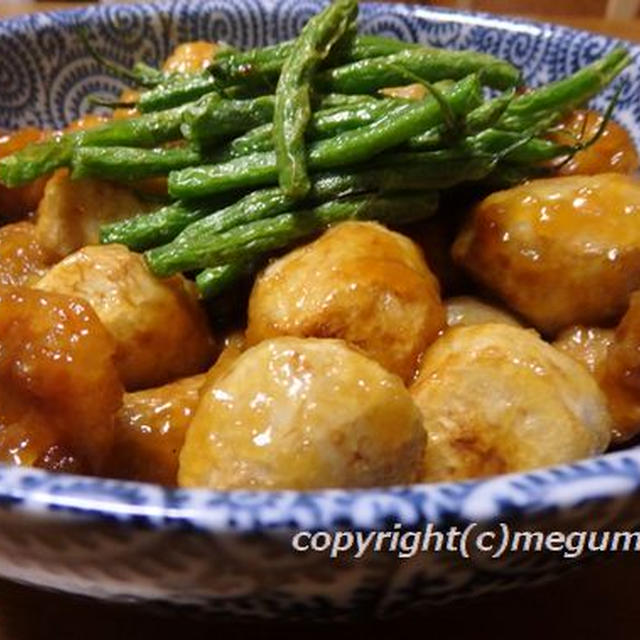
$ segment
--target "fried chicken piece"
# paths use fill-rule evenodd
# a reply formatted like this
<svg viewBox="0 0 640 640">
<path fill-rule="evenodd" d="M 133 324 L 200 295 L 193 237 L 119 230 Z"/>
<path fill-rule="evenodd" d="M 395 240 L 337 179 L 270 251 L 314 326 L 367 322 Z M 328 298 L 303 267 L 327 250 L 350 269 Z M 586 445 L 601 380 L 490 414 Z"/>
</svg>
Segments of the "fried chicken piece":
<svg viewBox="0 0 640 640">
<path fill-rule="evenodd" d="M 105 476 L 131 480 L 158 483 L 165 486 L 177 486 L 178 457 L 184 443 L 185 435 L 199 402 L 201 389 L 205 380 L 205 374 L 182 379 L 160 387 L 125 394 L 122 407 L 117 416 L 113 449 L 104 469 Z"/>
<path fill-rule="evenodd" d="M 44 195 L 37 209 L 36 227 L 39 241 L 48 253 L 56 258 L 61 259 L 87 245 L 97 244 L 99 240 L 99 229 L 102 224 L 130 217 L 150 210 L 157 205 L 140 200 L 130 188 L 91 178 L 71 180 L 66 169 L 55 172 L 46 185 Z"/>
<path fill-rule="evenodd" d="M 578 152 L 558 169 L 559 175 L 593 175 L 610 172 L 630 174 L 638 170 L 639 162 L 637 150 L 627 130 L 613 120 L 608 121 L 600 138 L 584 150 Z M 588 141 L 596 134 L 603 122 L 603 116 L 598 112 L 591 110 L 576 110 L 567 118 L 558 132 L 554 133 L 552 139 L 561 144 L 573 145 L 578 141 Z"/>
<path fill-rule="evenodd" d="M 17 222 L 0 227 L 0 285 L 28 286 L 34 284 L 45 274 L 51 259 L 37 240 L 35 225 L 28 222 Z"/>
<path fill-rule="evenodd" d="M 599 376 L 601 385 L 608 399 L 609 407 L 615 423 L 614 440 L 621 443 L 640 432 L 640 291 L 632 295 L 628 310 L 615 330 L 612 341 L 607 350 L 606 360 Z"/>
<path fill-rule="evenodd" d="M 163 65 L 163 71 L 170 73 L 176 73 L 180 74 L 189 73 L 193 73 L 207 68 L 212 62 L 219 47 L 216 43 L 203 41 L 194 41 L 181 44 L 177 46 L 169 57 L 165 61 Z"/>
<path fill-rule="evenodd" d="M 52 268 L 37 285 L 39 289 L 77 296 L 89 302 L 116 342 L 116 364 L 127 390 L 145 389 L 205 371 L 213 359 L 214 342 L 205 314 L 198 302 L 195 287 L 181 275 L 161 280 L 152 275 L 141 255 L 132 252 L 122 245 L 104 245 L 84 248 L 69 256 Z"/>
<path fill-rule="evenodd" d="M 121 405 L 123 390 L 114 362 L 115 346 L 113 340 L 88 304 L 81 299 L 33 289 L 0 285 L 0 461 L 20 465 L 43 467 L 54 470 L 99 473 L 113 443 L 115 415 Z"/>
<path fill-rule="evenodd" d="M 594 327 L 586 327 L 578 325 L 568 328 L 559 335 L 553 343 L 554 347 L 560 350 L 585 366 L 598 382 L 601 382 L 604 372 L 609 348 L 614 341 L 614 330 Z"/>
<path fill-rule="evenodd" d="M 512 326 L 521 327 L 522 325 L 514 316 L 507 311 L 501 308 L 483 301 L 473 296 L 459 296 L 450 298 L 444 300 L 444 304 L 446 312 L 446 322 L 448 327 L 461 326 L 471 326 L 480 324 L 495 323 L 507 324 Z"/>
<path fill-rule="evenodd" d="M 514 188 L 492 194 L 474 208 L 453 246 L 453 257 L 480 283 L 497 295 L 504 303 L 545 334 L 552 335 L 572 325 L 606 326 L 617 321 L 626 310 L 631 292 L 640 287 L 640 182 L 630 177 L 612 173 L 595 176 L 578 176 L 536 180 Z"/>
<path fill-rule="evenodd" d="M 502 324 L 484 324 L 450 329 L 425 352 L 418 378 L 410 390 L 422 413 L 428 438 L 425 456 L 425 481 L 453 481 L 538 468 L 582 459 L 605 451 L 611 438 L 612 421 L 607 409 L 605 397 L 594 379 L 581 365 L 540 339 L 535 332 Z"/>
<path fill-rule="evenodd" d="M 341 338 L 354 345 L 407 382 L 413 376 L 420 355 L 436 337 L 444 324 L 445 317 L 437 281 L 428 268 L 420 251 L 409 239 L 378 224 L 367 222 L 346 222 L 335 226 L 314 242 L 291 252 L 268 266 L 256 280 L 249 302 L 247 337 L 249 345 L 280 335 L 307 337 Z"/>
<path fill-rule="evenodd" d="M 420 477 L 425 438 L 420 415 L 400 379 L 342 341 L 308 338 L 282 337 L 263 342 L 245 351 L 203 395 L 190 427 L 180 457 L 179 486 L 224 489 L 306 489 L 329 487 L 364 487 L 416 481 Z"/>
</svg>

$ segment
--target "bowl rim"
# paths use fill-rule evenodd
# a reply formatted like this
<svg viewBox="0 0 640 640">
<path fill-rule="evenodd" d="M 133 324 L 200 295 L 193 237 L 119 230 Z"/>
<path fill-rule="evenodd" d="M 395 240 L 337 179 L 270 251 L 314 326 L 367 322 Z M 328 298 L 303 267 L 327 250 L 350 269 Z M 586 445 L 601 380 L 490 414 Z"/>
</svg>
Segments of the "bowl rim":
<svg viewBox="0 0 640 640">
<path fill-rule="evenodd" d="M 640 445 L 626 450 L 614 451 L 571 463 L 462 481 L 347 489 L 334 488 L 307 490 L 225 490 L 172 488 L 150 483 L 52 472 L 39 469 L 0 464 L 0 509 L 46 520 L 64 517 L 71 520 L 116 522 L 146 529 L 168 528 L 213 533 L 248 533 L 264 530 L 283 531 L 349 529 L 384 529 L 396 523 L 417 527 L 432 523 L 437 526 L 454 523 L 491 523 L 541 517 L 546 514 L 590 506 L 614 500 L 628 500 L 640 493 Z M 352 514 L 361 506 L 374 508 L 375 513 Z"/>
<path fill-rule="evenodd" d="M 630 498 L 640 490 L 640 445 L 628 449 L 606 453 L 573 463 L 465 481 L 356 489 L 217 491 L 205 489 L 176 489 L 148 483 L 55 473 L 42 470 L 0 464 L 0 507 L 25 517 L 118 522 L 145 528 L 179 527 L 193 531 L 246 533 L 264 530 L 332 529 L 346 525 L 355 528 L 385 528 L 392 518 L 406 526 L 428 522 L 473 521 L 487 522 L 573 508 L 590 503 Z M 594 35 L 589 31 L 527 18 L 401 3 L 386 6 L 394 11 L 509 31 L 523 31 L 538 37 L 550 38 L 561 34 Z M 66 21 L 74 21 L 81 16 L 100 16 L 112 10 L 127 11 L 136 5 L 112 3 L 8 17 L 0 23 L 0 33 L 30 25 L 41 16 L 55 16 L 58 29 Z M 188 4 L 189 0 L 156 0 L 150 7 L 162 11 L 179 4 Z M 637 50 L 638 44 L 599 34 L 608 43 L 622 43 Z M 269 11 L 277 0 L 257 0 Z M 362 6 L 375 7 L 382 3 L 366 2 Z"/>
<path fill-rule="evenodd" d="M 551 38 L 560 33 L 593 36 L 638 49 L 639 43 L 629 40 L 585 29 L 535 18 L 468 9 L 460 9 L 404 2 L 369 0 L 359 0 L 359 7 L 369 9 L 383 6 L 390 8 L 395 13 L 414 15 L 427 19 L 431 18 L 443 23 L 450 19 L 455 23 L 488 28 L 496 28 L 515 33 L 523 33 L 538 37 Z M 0 21 L 0 33 L 6 28 L 15 28 L 20 24 L 29 24 L 43 16 L 70 19 L 85 15 L 98 16 L 109 11 L 133 11 L 136 6 L 136 0 L 97 0 L 98 4 L 75 7 L 51 9 L 9 16 Z M 196 5 L 189 0 L 151 0 L 145 7 L 165 11 L 177 5 L 185 5 L 193 9 Z M 266 10 L 271 10 L 280 0 L 254 0 Z M 209 0 L 199 0 L 199 5 L 204 7 Z M 320 0 L 325 3 L 329 0 Z"/>
</svg>

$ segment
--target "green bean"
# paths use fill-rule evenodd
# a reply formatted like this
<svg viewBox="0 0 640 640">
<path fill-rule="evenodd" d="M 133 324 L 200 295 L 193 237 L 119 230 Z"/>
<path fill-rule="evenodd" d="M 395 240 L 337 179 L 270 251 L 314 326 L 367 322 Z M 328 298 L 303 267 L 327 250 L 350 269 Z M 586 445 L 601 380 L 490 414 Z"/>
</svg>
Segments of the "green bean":
<svg viewBox="0 0 640 640">
<path fill-rule="evenodd" d="M 394 55 L 362 60 L 322 72 L 317 77 L 316 85 L 320 90 L 343 93 L 369 93 L 385 87 L 407 84 L 408 73 L 429 82 L 447 79 L 460 79 L 473 73 L 479 73 L 484 84 L 499 89 L 508 89 L 520 83 L 520 72 L 507 62 L 499 60 L 487 54 L 470 51 L 453 51 L 442 49 L 416 49 L 403 51 Z"/>
<path fill-rule="evenodd" d="M 318 140 L 334 136 L 348 130 L 354 129 L 371 123 L 387 113 L 398 104 L 400 100 L 382 100 L 373 98 L 369 101 L 347 104 L 333 108 L 324 109 L 314 113 L 308 125 L 307 136 L 309 140 Z M 267 123 L 251 130 L 231 142 L 228 155 L 225 160 L 257 152 L 273 150 L 273 123 Z M 440 89 L 449 90 L 452 85 L 446 81 L 434 85 Z"/>
<path fill-rule="evenodd" d="M 597 94 L 619 74 L 631 61 L 630 55 L 623 49 L 615 49 L 605 57 L 567 77 L 534 90 L 515 99 L 510 103 L 499 122 L 501 128 L 518 131 L 529 128 L 538 119 L 553 117 L 559 118 L 570 111 L 580 106 Z"/>
<path fill-rule="evenodd" d="M 180 128 L 184 113 L 192 105 L 185 105 L 169 110 L 142 115 L 138 117 L 112 121 L 90 129 L 60 135 L 49 141 L 33 144 L 10 156 L 0 159 L 0 181 L 7 186 L 13 187 L 21 186 L 60 167 L 70 166 L 75 148 L 83 146 L 108 147 L 152 147 L 181 138 Z M 226 117 L 226 121 L 221 117 L 217 126 L 231 128 L 237 120 L 232 110 L 222 109 L 220 113 Z M 208 105 L 217 100 L 223 102 L 220 97 L 208 97 Z"/>
<path fill-rule="evenodd" d="M 381 101 L 381 99 L 374 96 L 363 94 L 347 94 L 329 93 L 331 94 L 321 95 L 316 106 L 323 109 L 338 107 L 368 104 L 376 103 Z"/>
<path fill-rule="evenodd" d="M 260 96 L 255 98 L 234 100 L 222 99 L 216 94 L 211 94 L 185 107 L 181 130 L 184 137 L 199 146 L 207 146 L 229 136 L 247 131 L 252 131 L 261 126 L 269 126 L 268 132 L 256 134 L 262 139 L 266 137 L 273 139 L 273 127 L 272 122 L 275 103 L 275 96 Z M 354 96 L 339 96 L 339 93 L 321 97 L 316 101 L 319 108 L 326 110 L 326 104 L 333 105 L 341 100 L 343 109 L 352 109 L 358 106 L 363 109 L 366 104 L 377 107 L 388 102 L 367 96 L 367 100 L 348 101 L 344 99 Z"/>
<path fill-rule="evenodd" d="M 496 176 L 509 176 L 509 184 L 514 184 L 528 178 L 537 177 L 544 169 L 544 162 L 555 159 L 565 157 L 575 152 L 579 148 L 556 144 L 544 139 L 530 137 L 527 133 L 521 134 L 496 130 L 487 130 L 450 148 L 423 152 L 397 152 L 376 163 L 371 163 L 371 167 L 379 166 L 407 175 L 413 172 L 422 178 L 423 188 L 447 189 L 462 183 L 493 180 L 497 184 L 500 179 L 506 185 L 508 180 Z"/>
<path fill-rule="evenodd" d="M 440 128 L 434 128 L 424 134 L 409 139 L 405 146 L 411 152 L 441 151 L 445 149 L 460 148 L 461 144 L 482 153 L 500 153 L 510 146 L 514 145 L 531 135 L 531 132 L 519 133 L 493 129 L 488 129 L 475 135 L 456 141 L 450 140 L 447 146 L 447 137 Z M 569 147 L 560 146 L 544 139 L 531 137 L 528 141 L 510 155 L 508 159 L 523 162 L 540 162 L 561 156 L 572 151 Z"/>
<path fill-rule="evenodd" d="M 273 123 L 266 123 L 250 130 L 230 142 L 226 155 L 223 159 L 224 161 L 253 153 L 273 150 Z M 318 113 L 314 114 L 312 122 L 317 118 Z"/>
<path fill-rule="evenodd" d="M 554 159 L 571 157 L 575 153 L 591 146 L 602 136 L 610 119 L 617 100 L 617 95 L 610 103 L 596 132 L 586 140 L 580 140 L 571 145 L 557 143 L 549 139 L 533 137 L 542 131 L 547 131 L 548 127 L 544 122 L 535 124 L 528 132 L 515 132 L 492 129 L 488 129 L 477 135 L 466 140 L 466 145 L 482 153 L 499 155 L 501 160 L 512 165 L 521 165 L 524 170 L 531 169 L 531 176 L 535 175 L 537 169 Z"/>
<path fill-rule="evenodd" d="M 196 165 L 204 161 L 204 157 L 200 151 L 190 147 L 144 149 L 129 147 L 105 147 L 81 146 L 74 151 L 72 159 L 72 178 L 95 177 L 124 182 L 129 182 L 154 177 L 167 175 L 170 171 Z"/>
<path fill-rule="evenodd" d="M 515 99 L 512 91 L 484 103 L 469 113 L 463 130 L 466 135 L 474 135 L 497 124 Z M 252 130 L 231 143 L 231 157 L 236 157 L 259 151 L 268 151 L 273 147 L 270 138 L 273 126 L 268 124 Z M 316 112 L 309 129 L 312 138 L 322 139 L 340 131 L 342 124 L 333 132 L 332 121 L 344 119 L 344 131 L 350 127 L 350 117 L 357 113 L 364 113 L 364 108 L 340 114 L 328 110 L 325 124 L 325 112 Z M 451 143 L 451 136 L 445 125 L 441 124 L 407 140 L 407 147 L 413 150 L 433 150 Z M 537 162 L 561 155 L 567 149 L 559 149 L 539 138 L 511 157 L 519 157 L 522 152 L 526 152 L 531 162 Z M 540 133 L 546 130 L 554 121 L 547 111 L 534 111 L 529 116 L 526 123 L 531 130 L 532 122 L 536 124 Z M 365 123 L 365 117 L 361 122 L 353 121 L 354 126 Z M 498 132 L 494 131 L 491 135 L 496 139 Z M 551 106 L 559 106 L 556 101 Z M 511 138 L 512 144 L 515 138 Z M 535 147 L 537 152 L 533 153 Z"/>
<path fill-rule="evenodd" d="M 419 191 L 424 189 L 424 172 L 404 166 L 402 171 L 381 167 L 353 173 L 326 173 L 316 175 L 305 203 L 319 203 L 338 198 L 368 192 L 385 193 L 397 191 Z M 189 225 L 178 235 L 177 242 L 188 243 L 212 237 L 235 226 L 270 217 L 292 209 L 297 205 L 296 199 L 286 195 L 280 188 L 274 187 L 253 192 L 231 205 Z"/>
<path fill-rule="evenodd" d="M 574 153 L 578 149 L 567 145 L 562 145 L 543 138 L 527 138 L 526 133 L 523 140 L 523 133 L 518 133 L 489 129 L 468 140 L 469 146 L 483 153 L 492 154 L 500 154 L 505 161 L 517 164 L 532 166 Z"/>
<path fill-rule="evenodd" d="M 403 102 L 393 107 L 386 115 L 367 126 L 345 132 L 332 138 L 315 142 L 309 146 L 307 161 L 311 169 L 320 170 L 362 162 L 387 149 L 403 142 L 412 136 L 441 122 L 442 114 L 438 104 L 432 97 L 419 102 Z M 169 177 L 169 190 L 172 195 L 179 198 L 199 197 L 228 190 L 272 184 L 277 180 L 278 172 L 276 157 L 274 152 L 264 152 L 241 157 L 216 165 L 194 167 L 171 173 Z M 452 110 L 458 115 L 463 114 L 478 106 L 481 101 L 480 89 L 477 77 L 469 76 L 456 84 L 447 95 Z"/>
<path fill-rule="evenodd" d="M 498 156 L 485 154 L 464 147 L 417 153 L 398 153 L 390 157 L 388 166 L 398 171 L 412 172 L 422 177 L 422 184 L 425 189 L 447 189 L 463 183 L 479 181 L 490 175 L 498 163 Z"/>
<path fill-rule="evenodd" d="M 364 196 L 330 201 L 312 209 L 284 213 L 271 218 L 263 219 L 239 226 L 218 234 L 213 238 L 197 239 L 182 243 L 176 239 L 173 243 L 148 251 L 145 255 L 152 272 L 161 278 L 180 271 L 217 266 L 238 260 L 249 260 L 257 258 L 266 252 L 285 247 L 297 240 L 317 233 L 333 223 L 345 220 L 377 220 L 391 224 L 403 224 L 430 216 L 436 211 L 438 199 L 436 191 L 429 191 L 416 194 L 384 197 Z"/>
<path fill-rule="evenodd" d="M 395 153 L 379 160 L 380 165 L 354 172 L 340 172 L 315 175 L 310 200 L 316 202 L 375 191 L 382 193 L 420 190 L 426 187 L 447 188 L 466 181 L 480 180 L 490 176 L 497 163 L 497 154 L 515 146 L 517 139 L 516 134 L 492 130 L 491 135 L 481 139 L 474 144 L 434 153 Z M 228 198 L 206 203 L 176 202 L 157 211 L 103 226 L 101 232 L 101 243 L 121 243 L 137 251 L 170 242 L 184 229 L 183 239 L 209 237 L 237 225 L 272 216 L 287 210 L 294 205 L 294 201 L 284 195 L 275 187 L 251 193 L 235 203 L 230 203 Z M 522 163 L 533 163 L 569 154 L 570 149 L 556 145 L 546 140 L 534 139 L 515 149 L 504 159 Z M 519 175 L 526 177 L 521 169 Z M 195 224 L 200 219 L 203 224 Z"/>
<path fill-rule="evenodd" d="M 154 113 L 146 114 L 136 117 L 117 120 L 113 120 L 100 126 L 80 132 L 78 138 L 77 143 L 84 146 L 131 146 L 152 147 L 181 138 L 180 127 L 185 107 L 178 107 L 173 109 Z"/>
<path fill-rule="evenodd" d="M 209 145 L 231 135 L 241 133 L 272 120 L 274 112 L 275 101 L 273 96 L 264 96 L 246 100 L 222 100 L 216 95 L 210 95 L 202 98 L 192 105 L 185 108 L 181 130 L 185 138 L 201 146 Z"/>
<path fill-rule="evenodd" d="M 170 242 L 184 229 L 192 223 L 214 212 L 231 204 L 228 196 L 213 201 L 209 197 L 205 203 L 178 201 L 165 206 L 155 211 L 101 226 L 100 231 L 100 240 L 101 244 L 117 243 L 124 244 L 133 250 L 139 251 Z"/>
<path fill-rule="evenodd" d="M 289 56 L 295 41 L 291 40 L 277 44 L 247 51 L 239 52 L 230 51 L 224 54 L 218 54 L 210 69 L 213 75 L 220 78 L 228 85 L 250 81 L 257 78 L 258 80 L 275 79 L 280 73 L 284 62 Z M 419 44 L 403 42 L 395 39 L 380 36 L 364 35 L 357 35 L 339 44 L 335 51 L 329 57 L 328 64 L 348 62 L 388 55 L 407 49 L 424 48 Z"/>
<path fill-rule="evenodd" d="M 259 49 L 243 52 L 232 50 L 218 53 L 211 68 L 198 73 L 169 77 L 165 75 L 162 82 L 155 81 L 156 86 L 142 94 L 137 106 L 141 112 L 148 112 L 175 107 L 214 92 L 228 92 L 231 85 L 236 84 L 246 87 L 249 92 L 258 89 L 271 91 L 292 48 L 293 40 Z M 409 48 L 421 47 L 413 43 L 406 43 L 389 38 L 365 35 L 356 37 L 340 50 L 339 56 L 331 56 L 335 62 L 351 61 L 394 53 Z"/>
<path fill-rule="evenodd" d="M 277 183 L 277 165 L 274 151 L 248 155 L 225 162 L 213 165 L 204 165 L 170 173 L 168 182 L 170 196 L 183 199 L 200 198 L 213 194 L 239 189 L 244 189 Z"/>
<path fill-rule="evenodd" d="M 60 135 L 49 141 L 33 144 L 10 156 L 0 159 L 0 181 L 9 187 L 17 187 L 28 183 L 41 176 L 61 167 L 70 166 L 75 148 L 81 146 L 154 146 L 180 138 L 180 126 L 182 118 L 183 107 L 151 114 L 146 114 L 139 117 L 112 121 L 94 128 Z"/>
<path fill-rule="evenodd" d="M 332 48 L 352 25 L 357 15 L 357 0 L 334 0 L 328 7 L 310 19 L 292 45 L 289 55 L 283 64 L 276 90 L 273 120 L 273 137 L 277 161 L 280 187 L 288 195 L 299 198 L 304 197 L 310 188 L 310 181 L 307 173 L 305 139 L 306 128 L 311 117 L 311 84 L 317 67 L 329 54 Z"/>
<path fill-rule="evenodd" d="M 250 274 L 255 268 L 255 263 L 252 261 L 237 261 L 205 269 L 196 276 L 196 284 L 201 297 L 206 298 L 214 297 L 229 289 L 239 280 Z"/>
<path fill-rule="evenodd" d="M 419 180 L 423 189 L 447 189 L 466 182 L 474 182 L 483 179 L 491 173 L 497 165 L 499 156 L 487 154 L 464 146 L 460 148 L 444 149 L 428 152 L 399 152 L 395 154 L 391 154 L 380 164 L 379 168 L 385 168 L 389 171 L 405 174 L 408 181 L 411 175 L 415 181 Z M 372 169 L 379 165 L 374 164 Z"/>
<path fill-rule="evenodd" d="M 359 34 L 346 39 L 338 44 L 330 55 L 328 60 L 328 64 L 344 61 L 355 61 L 391 55 L 406 50 L 426 49 L 425 45 L 398 40 L 398 39 L 375 35 Z"/>
<path fill-rule="evenodd" d="M 212 75 L 206 72 L 185 75 L 180 75 L 175 78 L 141 94 L 137 104 L 137 109 L 143 113 L 165 110 L 193 101 L 204 95 L 214 93 L 220 88 L 217 81 Z"/>
<path fill-rule="evenodd" d="M 425 131 L 409 139 L 406 146 L 413 150 L 434 150 L 444 147 L 448 147 L 464 136 L 474 135 L 495 125 L 502 115 L 515 94 L 511 91 L 496 98 L 489 100 L 470 112 L 466 117 L 460 128 L 453 131 L 444 124 L 440 124 Z"/>
<path fill-rule="evenodd" d="M 322 100 L 319 106 L 332 105 L 313 114 L 308 126 L 308 139 L 322 139 L 362 125 L 368 124 L 379 117 L 393 106 L 394 101 L 388 100 L 381 100 L 369 97 L 367 101 L 346 102 L 334 106 L 333 100 Z M 250 130 L 230 143 L 229 155 L 227 159 L 261 151 L 268 151 L 273 150 L 273 123 L 269 122 Z"/>
<path fill-rule="evenodd" d="M 407 166 L 406 171 L 414 167 L 416 171 L 423 171 L 425 188 L 438 186 L 444 189 L 465 181 L 480 180 L 487 176 L 502 162 L 517 164 L 525 168 L 538 166 L 543 162 L 568 155 L 575 152 L 578 148 L 558 144 L 548 140 L 532 137 L 529 132 L 518 133 L 489 129 L 474 136 L 468 137 L 450 148 L 420 152 L 397 152 L 378 162 L 371 163 L 372 166 L 391 166 L 400 172 L 399 165 Z"/>
<path fill-rule="evenodd" d="M 296 206 L 295 200 L 283 193 L 279 187 L 256 191 L 249 194 L 237 202 L 217 211 L 186 227 L 177 237 L 175 241 L 181 243 L 201 240 L 205 237 L 211 238 L 222 232 L 239 225 L 270 217 L 290 210 Z"/>
<path fill-rule="evenodd" d="M 136 106 L 140 112 L 147 113 L 176 107 L 199 98 L 210 93 L 223 92 L 218 81 L 205 68 L 200 72 L 186 73 L 174 72 L 168 74 L 156 69 L 155 81 L 150 89 L 141 94 Z M 216 56 L 229 55 L 237 51 L 228 45 L 220 45 L 221 47 L 214 55 L 214 61 Z M 149 67 L 138 62 L 134 67 L 134 72 L 140 69 L 148 75 L 150 74 Z M 224 90 L 225 96 L 229 91 L 229 87 Z"/>
<path fill-rule="evenodd" d="M 315 113 L 312 117 L 307 130 L 307 139 L 316 140 L 334 136 L 345 131 L 369 124 L 386 114 L 395 106 L 393 101 L 378 101 L 371 104 L 356 105 L 323 110 Z M 252 130 L 243 136 L 236 139 L 230 143 L 231 157 L 235 157 L 259 151 L 269 151 L 274 149 L 273 133 L 274 129 L 272 122 Z"/>
<path fill-rule="evenodd" d="M 277 79 L 283 64 L 289 55 L 293 42 L 292 40 L 276 44 L 246 51 L 229 52 L 227 55 L 217 56 L 209 70 L 215 77 L 219 78 L 227 86 L 237 83 L 244 83 L 257 78 L 261 80 L 268 79 L 272 80 Z"/>
<path fill-rule="evenodd" d="M 0 183 L 11 188 L 24 185 L 59 168 L 70 165 L 75 142 L 75 135 L 65 134 L 45 142 L 28 145 L 24 149 L 4 158 L 0 159 Z"/>
<path fill-rule="evenodd" d="M 441 124 L 410 138 L 405 145 L 413 150 L 425 150 L 449 146 L 463 138 L 476 135 L 484 131 L 499 128 L 504 104 L 494 105 L 492 101 L 488 101 L 468 114 L 459 131 L 447 131 L 446 127 Z M 519 132 L 526 130 L 536 135 L 546 132 L 553 125 L 553 120 L 549 118 L 538 120 L 532 119 L 529 127 Z"/>
<path fill-rule="evenodd" d="M 464 128 L 466 133 L 472 135 L 495 126 L 512 103 L 515 98 L 515 91 L 511 90 L 484 103 L 469 113 L 466 119 Z"/>
<path fill-rule="evenodd" d="M 162 82 L 166 76 L 160 69 L 150 66 L 142 61 L 138 61 L 133 66 L 132 71 L 136 78 L 141 80 L 140 84 L 143 86 L 153 87 Z"/>
</svg>

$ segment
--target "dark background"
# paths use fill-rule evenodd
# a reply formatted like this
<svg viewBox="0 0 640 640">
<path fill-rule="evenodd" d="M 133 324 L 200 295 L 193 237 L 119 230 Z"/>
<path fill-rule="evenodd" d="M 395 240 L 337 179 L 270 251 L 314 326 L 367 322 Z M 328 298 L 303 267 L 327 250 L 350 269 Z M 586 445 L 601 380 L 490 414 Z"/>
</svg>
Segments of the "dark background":
<svg viewBox="0 0 640 640">
<path fill-rule="evenodd" d="M 387 621 L 370 621 L 342 624 L 264 622 L 259 624 L 244 624 L 236 621 L 190 620 L 183 615 L 150 613 L 134 605 L 118 606 L 57 594 L 50 594 L 0 581 L 0 640 L 62 639 L 66 640 L 149 639 L 202 640 L 250 638 L 254 640 L 398 640 L 411 637 L 438 640 L 466 638 L 494 640 L 505 638 L 512 640 L 546 639 L 615 640 L 636 639 L 640 634 L 640 556 L 630 553 L 603 557 L 596 562 L 547 585 L 477 598 L 470 601 L 421 610 L 418 614 Z"/>
</svg>

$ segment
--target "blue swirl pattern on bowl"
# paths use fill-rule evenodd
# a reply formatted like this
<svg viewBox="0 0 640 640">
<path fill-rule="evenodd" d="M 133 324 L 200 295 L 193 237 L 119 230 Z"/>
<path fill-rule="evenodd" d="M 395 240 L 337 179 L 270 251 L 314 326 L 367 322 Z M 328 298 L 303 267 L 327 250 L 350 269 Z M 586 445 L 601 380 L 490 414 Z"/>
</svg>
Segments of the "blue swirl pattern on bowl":
<svg viewBox="0 0 640 640">
<path fill-rule="evenodd" d="M 639 525 L 640 451 L 633 449 L 566 466 L 464 483 L 371 490 L 296 492 L 224 492 L 167 490 L 157 486 L 62 475 L 0 466 L 0 574 L 16 580 L 103 598 L 179 604 L 200 611 L 255 617 L 293 617 L 342 618 L 361 614 L 392 615 L 406 608 L 546 580 L 576 564 L 555 554 L 513 554 L 494 560 L 482 555 L 465 559 L 454 553 L 426 553 L 401 561 L 392 553 L 370 553 L 358 561 L 290 550 L 291 537 L 297 530 L 388 529 L 397 523 L 410 530 L 431 522 L 443 527 L 477 521 L 484 528 L 501 521 L 539 530 L 631 529 Z M 59 127 L 88 110 L 88 97 L 96 92 L 117 95 L 124 85 L 95 64 L 72 33 L 74 24 L 88 25 L 102 53 L 125 66 L 141 59 L 155 65 L 164 59 L 177 42 L 199 39 L 225 40 L 246 48 L 290 38 L 324 4 L 315 0 L 211 0 L 197 3 L 175 0 L 141 5 L 103 6 L 51 14 L 37 14 L 0 23 L 0 129 L 29 125 Z M 545 24 L 402 5 L 363 5 L 361 31 L 454 48 L 487 51 L 518 64 L 530 84 L 553 81 L 598 58 L 619 43 L 609 38 Z M 627 72 L 616 116 L 640 143 L 640 72 L 636 63 Z M 601 109 L 612 95 L 611 88 L 594 102 Z M 640 48 L 628 45 L 636 59 Z"/>
</svg>

